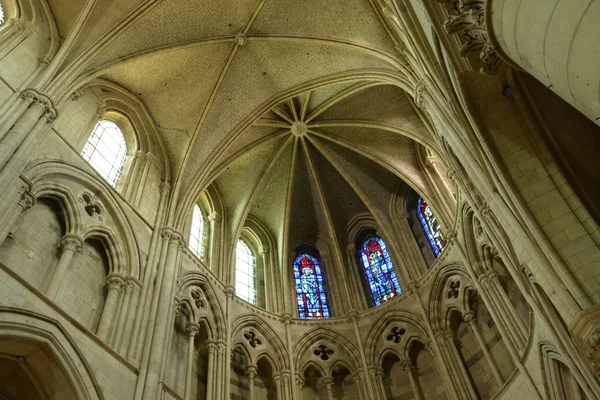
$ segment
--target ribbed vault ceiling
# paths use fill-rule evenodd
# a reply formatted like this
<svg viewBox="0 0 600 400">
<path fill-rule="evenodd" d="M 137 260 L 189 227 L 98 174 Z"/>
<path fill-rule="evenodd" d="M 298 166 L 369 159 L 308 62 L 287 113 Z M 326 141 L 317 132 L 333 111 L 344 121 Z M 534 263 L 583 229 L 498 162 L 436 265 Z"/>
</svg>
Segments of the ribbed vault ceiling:
<svg viewBox="0 0 600 400">
<path fill-rule="evenodd" d="M 389 213 L 390 198 L 403 179 L 419 191 L 425 187 L 417 159 L 417 146 L 432 144 L 429 134 L 406 94 L 389 80 L 401 76 L 401 62 L 394 46 L 371 0 L 215 0 L 123 1 L 99 0 L 69 54 L 64 69 L 78 65 L 81 82 L 99 78 L 117 83 L 138 96 L 148 109 L 165 143 L 173 173 L 173 188 L 184 208 L 212 183 L 222 195 L 228 216 L 227 237 L 233 245 L 248 217 L 253 216 L 267 226 L 281 246 L 300 232 L 315 231 L 340 241 L 351 217 L 367 212 L 379 221 Z M 61 32 L 68 32 L 86 3 L 81 1 L 50 0 L 51 5 Z"/>
</svg>

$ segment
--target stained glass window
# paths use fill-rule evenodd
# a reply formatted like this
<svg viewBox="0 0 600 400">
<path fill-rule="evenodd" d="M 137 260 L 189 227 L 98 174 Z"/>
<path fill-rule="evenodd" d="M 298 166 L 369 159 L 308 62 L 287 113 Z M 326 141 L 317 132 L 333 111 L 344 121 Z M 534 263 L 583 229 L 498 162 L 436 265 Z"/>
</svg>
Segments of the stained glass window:
<svg viewBox="0 0 600 400">
<path fill-rule="evenodd" d="M 295 258 L 294 265 L 294 273 L 296 286 L 297 302 L 300 318 L 330 318 L 330 313 L 322 268 L 318 260 L 314 257 L 306 253 L 302 253 Z"/>
<path fill-rule="evenodd" d="M 87 141 L 81 155 L 110 185 L 114 187 L 120 175 L 126 157 L 127 151 L 124 135 L 118 125 L 110 121 L 102 120 L 96 124 L 94 129 Z"/>
<path fill-rule="evenodd" d="M 244 241 L 239 240 L 236 249 L 236 258 L 235 291 L 237 296 L 253 304 L 257 303 L 256 302 L 255 277 L 255 258 L 251 250 Z"/>
<path fill-rule="evenodd" d="M 441 227 L 431 208 L 425 200 L 421 197 L 420 197 L 417 204 L 417 209 L 416 213 L 418 218 L 436 258 L 440 255 L 446 243 L 441 231 Z"/>
<path fill-rule="evenodd" d="M 388 253 L 385 242 L 378 236 L 372 235 L 367 237 L 362 246 L 360 253 L 360 258 L 364 268 L 364 272 L 371 294 L 373 306 L 377 306 L 391 299 L 395 296 L 401 294 L 401 289 L 391 260 Z"/>
<path fill-rule="evenodd" d="M 200 209 L 198 205 L 195 205 L 193 209 L 192 221 L 190 235 L 189 243 L 189 247 L 198 257 L 203 258 L 204 256 L 204 249 L 205 227 L 204 218 Z"/>
</svg>

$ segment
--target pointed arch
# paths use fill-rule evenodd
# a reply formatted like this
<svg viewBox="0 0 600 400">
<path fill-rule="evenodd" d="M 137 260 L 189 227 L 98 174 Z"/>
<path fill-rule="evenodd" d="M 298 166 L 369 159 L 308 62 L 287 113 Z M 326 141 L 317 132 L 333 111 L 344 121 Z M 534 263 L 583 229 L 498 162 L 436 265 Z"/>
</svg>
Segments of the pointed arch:
<svg viewBox="0 0 600 400">
<path fill-rule="evenodd" d="M 371 295 L 372 306 L 377 306 L 382 304 L 401 294 L 402 290 L 386 245 L 382 238 L 375 234 L 370 234 L 363 241 L 359 253 L 360 260 L 363 268 L 363 272 Z"/>
</svg>

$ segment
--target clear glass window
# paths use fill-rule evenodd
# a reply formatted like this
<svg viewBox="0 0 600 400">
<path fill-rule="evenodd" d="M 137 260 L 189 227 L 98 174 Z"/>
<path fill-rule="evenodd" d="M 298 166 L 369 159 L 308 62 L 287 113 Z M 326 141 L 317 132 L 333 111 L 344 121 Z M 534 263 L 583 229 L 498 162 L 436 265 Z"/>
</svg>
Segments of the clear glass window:
<svg viewBox="0 0 600 400">
<path fill-rule="evenodd" d="M 2 4 L 0 4 L 0 25 L 4 24 L 5 20 L 5 16 L 4 11 Z"/>
<path fill-rule="evenodd" d="M 236 258 L 235 291 L 237 296 L 253 304 L 257 303 L 256 302 L 255 275 L 255 258 L 253 253 L 243 240 L 239 240 L 236 249 Z"/>
<path fill-rule="evenodd" d="M 110 121 L 102 120 L 97 123 L 84 148 L 81 155 L 110 185 L 114 187 L 121 173 L 124 162 L 126 157 L 127 151 L 124 135 L 118 125 Z"/>
<path fill-rule="evenodd" d="M 204 249 L 205 229 L 205 225 L 204 218 L 199 206 L 195 205 L 193 209 L 191 228 L 189 243 L 189 247 L 195 255 L 201 258 L 204 258 Z"/>
</svg>

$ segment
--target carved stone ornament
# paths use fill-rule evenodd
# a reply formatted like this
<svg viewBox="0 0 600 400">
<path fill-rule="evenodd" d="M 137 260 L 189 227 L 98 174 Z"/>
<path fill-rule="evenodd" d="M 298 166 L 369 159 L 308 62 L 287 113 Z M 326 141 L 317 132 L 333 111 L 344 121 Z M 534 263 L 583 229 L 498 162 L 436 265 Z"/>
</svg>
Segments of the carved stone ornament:
<svg viewBox="0 0 600 400">
<path fill-rule="evenodd" d="M 590 335 L 589 346 L 586 350 L 586 355 L 590 363 L 591 369 L 596 375 L 600 375 L 600 331 L 596 331 Z"/>
<path fill-rule="evenodd" d="M 195 304 L 198 309 L 203 309 L 206 307 L 206 303 L 202 297 L 202 293 L 199 289 L 195 289 L 191 291 L 191 296 L 194 301 Z"/>
<path fill-rule="evenodd" d="M 329 360 L 332 355 L 334 354 L 334 350 L 330 349 L 326 345 L 322 344 L 317 347 L 317 348 L 313 349 L 313 354 L 320 357 L 320 359 L 325 361 Z"/>
<path fill-rule="evenodd" d="M 254 330 L 250 330 L 250 331 L 244 333 L 244 337 L 248 342 L 249 345 L 253 348 L 255 348 L 263 343 L 262 339 L 260 338 Z"/>
<path fill-rule="evenodd" d="M 41 93 L 34 89 L 29 88 L 23 91 L 20 96 L 25 100 L 29 101 L 32 105 L 36 105 L 42 108 L 45 117 L 48 123 L 53 122 L 58 117 L 58 112 L 54 105 L 53 101 L 47 96 Z"/>
<path fill-rule="evenodd" d="M 447 298 L 450 299 L 457 299 L 459 295 L 460 291 L 460 281 L 458 280 L 450 280 L 446 294 Z"/>
<path fill-rule="evenodd" d="M 82 203 L 86 212 L 91 218 L 98 219 L 98 221 L 102 222 L 103 206 L 96 195 L 88 192 L 83 192 L 79 198 L 79 202 Z"/>
<path fill-rule="evenodd" d="M 61 243 L 61 247 L 63 251 L 67 250 L 75 253 L 79 252 L 82 248 L 83 244 L 83 240 L 79 236 L 72 234 L 67 234 L 62 238 Z"/>
<path fill-rule="evenodd" d="M 22 211 L 25 211 L 31 208 L 35 203 L 35 197 L 31 191 L 26 187 L 24 191 L 23 191 L 19 200 L 18 204 L 22 209 Z"/>
<path fill-rule="evenodd" d="M 459 35 L 460 41 L 462 45 L 460 52 L 463 57 L 467 57 L 471 53 L 479 53 L 479 72 L 486 75 L 490 75 L 496 72 L 502 65 L 502 61 L 498 55 L 495 48 L 492 44 L 486 29 L 485 16 L 485 0 L 437 0 L 438 2 L 447 5 L 446 9 L 449 15 L 444 23 L 444 27 L 447 33 Z"/>
<path fill-rule="evenodd" d="M 399 343 L 402 337 L 406 332 L 405 328 L 400 328 L 396 326 L 394 326 L 386 337 L 386 340 L 396 343 Z"/>
</svg>

